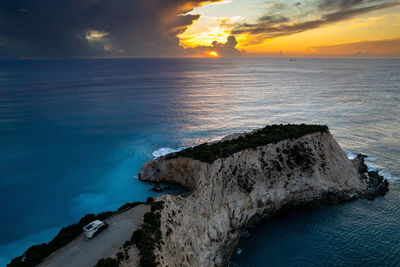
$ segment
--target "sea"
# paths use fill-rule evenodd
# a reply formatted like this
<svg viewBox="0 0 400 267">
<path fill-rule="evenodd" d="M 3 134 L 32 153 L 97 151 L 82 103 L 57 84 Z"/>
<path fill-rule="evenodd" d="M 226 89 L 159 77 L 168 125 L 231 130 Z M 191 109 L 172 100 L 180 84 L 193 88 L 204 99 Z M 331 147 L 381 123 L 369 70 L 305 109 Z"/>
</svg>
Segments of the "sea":
<svg viewBox="0 0 400 267">
<path fill-rule="evenodd" d="M 294 62 L 283 58 L 187 59 L 98 59 L 0 60 L 0 266 L 5 266 L 13 257 L 21 255 L 29 246 L 50 241 L 62 227 L 76 222 L 85 214 L 113 210 L 127 202 L 143 201 L 158 194 L 151 192 L 151 185 L 138 180 L 137 175 L 143 163 L 150 159 L 182 148 L 217 139 L 235 132 L 242 132 L 272 124 L 301 123 L 326 124 L 340 145 L 351 157 L 360 152 L 369 156 L 367 161 L 370 169 L 378 169 L 390 182 L 390 193 L 373 201 L 358 200 L 336 206 L 324 206 L 288 212 L 246 230 L 230 261 L 231 266 L 400 266 L 400 59 L 298 59 Z"/>
</svg>

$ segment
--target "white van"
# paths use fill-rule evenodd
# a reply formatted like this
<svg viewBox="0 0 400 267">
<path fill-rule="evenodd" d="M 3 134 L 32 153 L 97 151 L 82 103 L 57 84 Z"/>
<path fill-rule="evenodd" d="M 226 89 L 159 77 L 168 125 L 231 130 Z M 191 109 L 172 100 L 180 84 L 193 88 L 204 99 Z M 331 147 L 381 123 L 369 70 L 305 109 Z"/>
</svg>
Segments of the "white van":
<svg viewBox="0 0 400 267">
<path fill-rule="evenodd" d="M 96 220 L 92 222 L 83 227 L 83 232 L 87 240 L 91 238 L 96 234 L 105 229 L 108 225 L 105 223 L 99 220 Z"/>
</svg>

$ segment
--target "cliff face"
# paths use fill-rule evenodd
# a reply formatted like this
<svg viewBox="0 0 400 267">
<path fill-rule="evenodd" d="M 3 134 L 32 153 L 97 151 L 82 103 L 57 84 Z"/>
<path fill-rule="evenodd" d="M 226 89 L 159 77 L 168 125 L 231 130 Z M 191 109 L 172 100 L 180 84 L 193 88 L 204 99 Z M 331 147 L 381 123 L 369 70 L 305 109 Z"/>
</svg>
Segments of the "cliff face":
<svg viewBox="0 0 400 267">
<path fill-rule="evenodd" d="M 239 239 L 242 228 L 255 219 L 272 215 L 284 209 L 318 203 L 335 203 L 365 196 L 372 198 L 377 194 L 384 194 L 387 190 L 387 181 L 377 174 L 368 174 L 363 161 L 363 157 L 359 157 L 353 161 L 349 160 L 330 133 L 326 131 L 306 135 L 297 139 L 284 140 L 280 142 L 238 152 L 224 158 L 219 158 L 211 163 L 204 162 L 190 158 L 173 158 L 165 157 L 144 163 L 139 178 L 145 181 L 179 183 L 187 188 L 192 192 L 186 197 L 166 195 L 160 198 L 165 202 L 161 215 L 162 243 L 155 251 L 157 261 L 163 266 L 205 266 L 224 265 L 229 257 L 235 242 Z"/>
</svg>

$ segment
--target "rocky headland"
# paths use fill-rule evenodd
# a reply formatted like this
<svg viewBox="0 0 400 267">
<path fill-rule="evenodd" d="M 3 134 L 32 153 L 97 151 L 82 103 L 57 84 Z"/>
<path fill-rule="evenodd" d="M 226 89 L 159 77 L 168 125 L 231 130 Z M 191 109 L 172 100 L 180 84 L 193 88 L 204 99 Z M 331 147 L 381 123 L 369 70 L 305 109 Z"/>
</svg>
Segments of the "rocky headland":
<svg viewBox="0 0 400 267">
<path fill-rule="evenodd" d="M 329 131 L 328 127 L 315 125 L 273 125 L 248 133 L 231 135 L 218 142 L 207 143 L 153 160 L 144 164 L 139 175 L 140 180 L 156 183 L 164 182 L 181 184 L 191 191 L 187 196 L 177 196 L 165 195 L 156 200 L 163 206 L 153 213 L 157 219 L 152 232 L 143 231 L 131 240 L 140 247 L 144 245 L 144 240 L 153 239 L 146 249 L 142 249 L 141 265 L 180 266 L 222 266 L 226 265 L 236 243 L 239 239 L 243 228 L 259 219 L 269 217 L 287 209 L 320 204 L 334 204 L 359 198 L 373 199 L 376 195 L 384 195 L 388 190 L 388 182 L 376 172 L 369 172 L 364 162 L 365 156 L 360 155 L 353 160 L 349 160 Z"/>
<path fill-rule="evenodd" d="M 149 211 L 143 215 L 143 223 L 120 247 L 116 247 L 113 256 L 105 255 L 95 266 L 113 266 L 226 266 L 233 249 L 240 238 L 243 229 L 263 218 L 267 218 L 288 209 L 325 204 L 335 204 L 360 198 L 373 199 L 379 195 L 384 195 L 388 190 L 388 182 L 376 171 L 369 171 L 364 161 L 366 156 L 360 154 L 355 159 L 350 160 L 334 139 L 327 126 L 313 125 L 273 125 L 247 133 L 235 133 L 215 142 L 206 143 L 149 161 L 143 165 L 138 178 L 155 184 L 164 183 L 180 184 L 190 190 L 184 195 L 164 195 L 154 200 L 149 198 L 146 204 Z M 95 219 L 120 221 L 127 217 L 127 213 L 132 213 L 129 218 L 133 220 L 138 216 L 132 209 L 146 203 L 129 203 L 114 212 L 106 212 L 96 215 L 91 214 L 84 217 L 77 223 L 63 228 L 53 240 L 48 243 L 32 246 L 21 256 L 14 259 L 8 266 L 35 266 L 58 255 L 64 256 L 65 247 L 71 246 L 82 238 L 82 227 Z"/>
</svg>

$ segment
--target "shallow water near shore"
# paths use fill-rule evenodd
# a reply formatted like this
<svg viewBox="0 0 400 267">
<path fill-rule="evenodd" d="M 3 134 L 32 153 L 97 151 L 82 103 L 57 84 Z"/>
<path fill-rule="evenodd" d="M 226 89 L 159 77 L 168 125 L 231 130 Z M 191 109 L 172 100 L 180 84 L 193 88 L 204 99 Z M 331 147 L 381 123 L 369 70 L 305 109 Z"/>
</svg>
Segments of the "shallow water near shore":
<svg viewBox="0 0 400 267">
<path fill-rule="evenodd" d="M 30 60 L 0 61 L 0 209 L 0 266 L 4 265 L 31 245 L 49 241 L 64 226 L 75 222 L 86 213 L 114 210 L 126 202 L 145 201 L 148 196 L 155 196 L 150 185 L 137 181 L 137 174 L 145 161 L 166 152 L 220 138 L 230 133 L 246 131 L 276 123 L 306 123 L 327 124 L 342 148 L 350 154 L 361 152 L 369 155 L 368 162 L 371 168 L 378 168 L 391 182 L 389 194 L 373 201 L 359 200 L 342 205 L 288 213 L 250 229 L 250 236 L 240 242 L 241 255 L 235 254 L 231 260 L 233 266 L 325 265 L 329 266 L 366 265 L 395 266 L 400 258 L 399 210 L 400 196 L 400 134 L 400 60 L 372 60 L 300 59 L 294 62 L 284 59 L 107 59 L 101 60 Z"/>
</svg>

